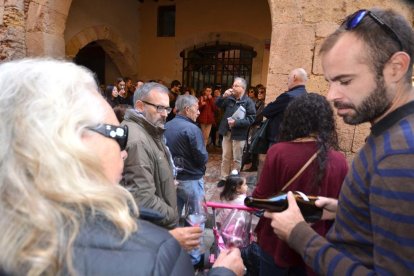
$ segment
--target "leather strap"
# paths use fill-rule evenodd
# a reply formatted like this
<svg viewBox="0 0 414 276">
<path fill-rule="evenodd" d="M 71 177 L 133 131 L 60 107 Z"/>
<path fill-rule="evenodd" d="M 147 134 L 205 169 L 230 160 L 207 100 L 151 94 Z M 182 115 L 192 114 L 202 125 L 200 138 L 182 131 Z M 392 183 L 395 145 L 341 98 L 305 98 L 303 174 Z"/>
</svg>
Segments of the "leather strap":
<svg viewBox="0 0 414 276">
<path fill-rule="evenodd" d="M 318 152 L 319 154 L 319 149 L 302 167 L 291 179 L 287 182 L 281 190 L 281 192 L 282 192 L 296 180 L 303 172 L 312 162 L 317 156 Z"/>
</svg>

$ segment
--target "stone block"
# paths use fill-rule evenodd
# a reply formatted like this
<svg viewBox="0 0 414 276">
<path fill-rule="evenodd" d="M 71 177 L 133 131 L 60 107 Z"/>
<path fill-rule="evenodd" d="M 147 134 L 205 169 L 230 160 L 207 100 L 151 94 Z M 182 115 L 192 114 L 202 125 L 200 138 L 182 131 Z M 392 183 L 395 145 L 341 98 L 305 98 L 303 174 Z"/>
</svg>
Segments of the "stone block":
<svg viewBox="0 0 414 276">
<path fill-rule="evenodd" d="M 322 1 L 318 0 L 300 0 L 300 10 L 303 15 L 303 21 L 307 23 L 314 23 L 321 22 L 321 20 L 329 22 L 335 22 L 339 19 L 345 18 L 346 13 L 347 1 L 327 0 Z"/>
<path fill-rule="evenodd" d="M 272 23 L 275 24 L 290 24 L 300 23 L 301 21 L 301 17 L 300 10 L 297 5 L 297 1 L 285 0 L 270 0 L 269 6 L 272 7 L 271 10 Z"/>
<path fill-rule="evenodd" d="M 25 24 L 25 18 L 23 10 L 19 10 L 15 7 L 6 7 L 5 5 L 4 12 L 2 17 L 3 21 L 3 24 L 8 28 L 12 28 L 16 27 L 21 28 L 19 27 L 24 28 Z"/>
<path fill-rule="evenodd" d="M 21 11 L 25 10 L 24 9 L 24 0 L 4 0 L 4 6 L 7 7 L 12 7 L 17 9 Z"/>
<path fill-rule="evenodd" d="M 355 126 L 352 126 L 344 123 L 341 117 L 335 115 L 335 118 L 337 126 L 338 138 L 339 142 L 339 146 L 342 151 L 346 153 L 352 153 L 352 148 L 354 141 Z M 334 113 L 336 113 L 336 110 L 334 110 Z"/>
<path fill-rule="evenodd" d="M 317 39 L 315 43 L 315 48 L 313 60 L 313 66 L 312 70 L 313 74 L 318 75 L 323 75 L 323 71 L 322 67 L 321 58 L 319 54 L 320 49 L 323 42 L 323 39 Z"/>
<path fill-rule="evenodd" d="M 66 24 L 67 15 L 58 12 L 45 5 L 41 5 L 32 1 L 29 6 L 29 7 L 26 25 L 29 32 L 40 32 L 38 31 L 54 34 L 63 34 Z"/>
<path fill-rule="evenodd" d="M 288 75 L 278 74 L 269 74 L 268 77 L 267 85 L 266 98 L 265 100 L 266 104 L 275 100 L 277 96 L 278 96 L 287 90 L 287 79 Z"/>
<path fill-rule="evenodd" d="M 47 6 L 49 9 L 61 14 L 62 15 L 66 17 L 68 14 L 70 9 L 71 3 L 72 5 L 72 0 L 46 0 L 48 1 L 43 1 L 45 6 Z"/>
<path fill-rule="evenodd" d="M 301 67 L 310 72 L 312 67 L 313 52 L 315 43 L 315 32 L 313 26 L 305 26 L 298 24 L 280 24 L 274 30 L 272 36 L 271 48 L 273 53 L 270 58 L 269 63 L 270 68 L 277 73 L 288 74 L 293 68 Z"/>
<path fill-rule="evenodd" d="M 319 38 L 325 38 L 332 33 L 340 26 L 339 24 L 335 24 L 331 22 L 321 22 L 316 24 L 315 23 L 316 29 L 316 37 Z"/>
<path fill-rule="evenodd" d="M 83 32 L 85 36 L 88 41 L 93 41 L 97 39 L 98 39 L 98 37 L 95 29 L 93 28 L 85 28 Z"/>
<path fill-rule="evenodd" d="M 60 58 L 65 58 L 65 43 L 63 38 L 64 37 L 60 35 L 50 34 L 42 32 L 28 32 L 26 34 L 27 56 L 46 56 Z"/>
<path fill-rule="evenodd" d="M 311 92 L 315 92 L 326 97 L 328 89 L 328 83 L 325 81 L 324 76 L 322 76 L 310 75 L 309 79 L 306 86 L 308 91 Z"/>
<path fill-rule="evenodd" d="M 4 9 L 4 4 L 3 6 L 0 2 L 0 26 L 4 25 L 3 24 Z"/>
</svg>

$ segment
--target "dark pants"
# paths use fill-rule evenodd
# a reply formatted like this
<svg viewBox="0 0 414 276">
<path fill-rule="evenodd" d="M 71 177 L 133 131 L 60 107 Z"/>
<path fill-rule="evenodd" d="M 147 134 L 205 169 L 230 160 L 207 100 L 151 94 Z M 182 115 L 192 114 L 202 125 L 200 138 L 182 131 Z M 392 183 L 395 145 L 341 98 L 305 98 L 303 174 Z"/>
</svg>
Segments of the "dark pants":
<svg viewBox="0 0 414 276">
<path fill-rule="evenodd" d="M 284 268 L 280 267 L 275 264 L 272 256 L 263 251 L 257 243 L 253 243 L 245 248 L 241 250 L 243 261 L 247 269 L 246 275 L 253 276 L 266 276 L 270 275 L 285 276 L 305 276 L 307 275 L 305 267 L 294 267 Z"/>
</svg>

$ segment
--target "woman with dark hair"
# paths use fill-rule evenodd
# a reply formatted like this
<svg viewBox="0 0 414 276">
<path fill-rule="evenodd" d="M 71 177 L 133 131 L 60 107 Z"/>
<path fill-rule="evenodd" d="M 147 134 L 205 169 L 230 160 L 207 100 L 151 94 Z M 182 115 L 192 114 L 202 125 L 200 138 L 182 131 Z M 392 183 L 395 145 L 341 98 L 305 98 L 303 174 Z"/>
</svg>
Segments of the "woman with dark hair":
<svg viewBox="0 0 414 276">
<path fill-rule="evenodd" d="M 104 95 L 105 100 L 109 103 L 111 107 L 115 107 L 118 103 L 117 99 L 118 95 L 118 90 L 116 86 L 112 85 L 108 85 L 105 90 Z"/>
<path fill-rule="evenodd" d="M 251 143 L 252 139 L 258 130 L 263 120 L 263 116 L 262 113 L 265 106 L 266 89 L 262 84 L 258 84 L 254 89 L 256 99 L 255 103 L 256 111 L 256 115 L 255 120 L 251 126 L 250 127 L 249 132 L 249 136 L 247 142 L 247 143 Z M 251 164 L 250 168 L 244 170 L 244 171 L 249 172 L 253 172 L 258 170 L 259 161 L 259 157 L 257 153 L 250 153 Z"/>
<path fill-rule="evenodd" d="M 309 93 L 300 96 L 290 103 L 285 112 L 280 131 L 279 142 L 273 145 L 268 151 L 261 175 L 253 194 L 256 198 L 267 198 L 279 193 L 284 185 L 289 182 L 312 156 L 317 152 L 317 157 L 284 192 L 291 191 L 300 191 L 308 195 L 324 196 L 334 198 L 338 197 L 341 185 L 348 170 L 347 162 L 344 155 L 338 151 L 338 141 L 332 107 L 323 96 L 313 93 Z M 271 221 L 263 217 L 259 221 L 256 230 L 258 243 L 265 253 L 273 258 L 275 265 L 272 269 L 278 273 L 284 273 L 298 275 L 312 275 L 313 271 L 306 266 L 299 255 L 275 235 L 271 226 Z M 331 225 L 332 221 L 318 221 L 311 226 L 318 234 L 325 236 Z"/>
</svg>

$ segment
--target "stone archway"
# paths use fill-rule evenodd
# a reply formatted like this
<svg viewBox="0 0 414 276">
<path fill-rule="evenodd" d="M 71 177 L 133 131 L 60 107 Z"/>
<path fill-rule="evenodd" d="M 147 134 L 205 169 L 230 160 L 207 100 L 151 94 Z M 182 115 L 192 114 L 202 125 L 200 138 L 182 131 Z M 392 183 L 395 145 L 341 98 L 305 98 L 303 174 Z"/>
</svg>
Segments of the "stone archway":
<svg viewBox="0 0 414 276">
<path fill-rule="evenodd" d="M 85 29 L 70 39 L 66 45 L 66 58 L 71 59 L 75 57 L 79 50 L 91 42 L 96 41 L 105 51 L 111 58 L 124 76 L 130 76 L 133 78 L 137 78 L 136 67 L 136 63 L 135 58 L 132 52 L 118 35 L 108 27 L 100 25 L 102 26 L 96 26 Z"/>
</svg>

